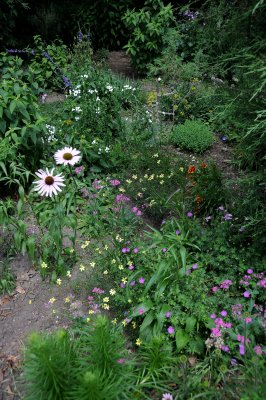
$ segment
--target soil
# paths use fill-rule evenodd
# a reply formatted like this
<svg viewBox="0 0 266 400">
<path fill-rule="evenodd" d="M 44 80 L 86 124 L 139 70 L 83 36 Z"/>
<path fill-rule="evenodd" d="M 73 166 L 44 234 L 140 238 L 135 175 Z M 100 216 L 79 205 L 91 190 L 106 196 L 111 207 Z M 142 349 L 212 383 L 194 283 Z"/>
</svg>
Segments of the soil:
<svg viewBox="0 0 266 400">
<path fill-rule="evenodd" d="M 61 286 L 53 284 L 47 280 L 42 280 L 37 270 L 33 268 L 26 256 L 17 256 L 12 261 L 10 267 L 11 272 L 16 276 L 16 289 L 9 295 L 0 295 L 0 400 L 17 400 L 22 398 L 15 383 L 14 376 L 19 373 L 19 367 L 22 356 L 22 350 L 29 333 L 33 331 L 50 332 L 58 327 L 67 327 L 71 322 L 71 316 L 69 312 L 69 306 L 65 301 L 65 297 L 75 296 L 72 284 L 79 273 L 78 266 L 74 268 L 71 279 L 63 281 Z M 218 137 L 213 147 L 204 154 L 204 161 L 211 158 L 215 161 L 226 179 L 236 179 L 239 175 L 232 162 L 232 152 L 230 147 L 222 142 Z M 128 57 L 122 52 L 114 52 L 109 58 L 109 66 L 116 73 L 135 78 L 134 70 L 130 64 Z M 46 103 L 64 101 L 65 96 L 55 93 L 47 96 Z M 186 154 L 175 148 L 170 146 L 166 148 L 169 154 L 175 153 Z M 85 292 L 81 291 L 78 296 L 78 300 L 85 300 Z M 153 90 L 153 85 L 145 85 L 144 90 Z M 48 302 L 53 297 L 57 300 L 52 304 Z M 143 220 L 146 224 L 151 225 L 151 220 Z M 191 155 L 185 154 L 189 157 L 195 162 Z"/>
</svg>

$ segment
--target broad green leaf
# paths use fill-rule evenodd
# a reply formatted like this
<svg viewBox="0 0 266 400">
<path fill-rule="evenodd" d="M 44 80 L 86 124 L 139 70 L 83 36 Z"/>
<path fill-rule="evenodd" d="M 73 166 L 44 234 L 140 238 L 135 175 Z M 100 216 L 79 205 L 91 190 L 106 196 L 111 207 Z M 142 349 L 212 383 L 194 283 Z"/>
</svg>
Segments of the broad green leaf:
<svg viewBox="0 0 266 400">
<path fill-rule="evenodd" d="M 186 323 L 186 329 L 185 327 L 186 332 L 190 333 L 193 332 L 194 329 L 196 324 L 197 320 L 194 316 L 189 316 L 188 318 L 187 316 Z"/>
<path fill-rule="evenodd" d="M 181 351 L 189 342 L 190 339 L 188 335 L 183 329 L 179 328 L 176 331 L 175 337 L 176 341 L 176 345 L 177 351 Z"/>
<path fill-rule="evenodd" d="M 145 317 L 140 327 L 140 333 L 143 333 L 146 329 L 147 327 L 151 325 L 152 322 L 156 319 L 155 314 L 153 311 L 150 311 Z"/>
</svg>

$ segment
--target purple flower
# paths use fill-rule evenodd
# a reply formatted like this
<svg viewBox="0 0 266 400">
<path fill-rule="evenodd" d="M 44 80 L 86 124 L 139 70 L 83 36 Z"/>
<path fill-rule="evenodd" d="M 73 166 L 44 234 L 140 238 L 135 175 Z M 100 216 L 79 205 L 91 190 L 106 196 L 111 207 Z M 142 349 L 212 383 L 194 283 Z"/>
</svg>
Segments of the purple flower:
<svg viewBox="0 0 266 400">
<path fill-rule="evenodd" d="M 125 284 L 122 282 L 121 281 L 120 286 L 121 288 L 125 288 Z"/>
<path fill-rule="evenodd" d="M 162 400 L 173 400 L 173 396 L 169 393 L 164 393 L 162 397 Z"/>
<path fill-rule="evenodd" d="M 141 315 L 146 311 L 142 308 L 141 308 L 139 309 L 138 310 L 138 314 Z"/>
<path fill-rule="evenodd" d="M 231 361 L 231 365 L 233 366 L 237 365 L 237 360 L 234 358 L 232 358 Z"/>
<path fill-rule="evenodd" d="M 168 249 L 164 248 L 163 247 L 162 252 L 167 252 L 167 250 Z"/>
<path fill-rule="evenodd" d="M 133 251 L 133 253 L 138 253 L 139 251 L 139 249 L 138 248 L 134 248 Z"/>
<path fill-rule="evenodd" d="M 253 272 L 253 270 L 252 269 L 248 269 L 247 272 L 247 274 L 252 274 Z"/>
<path fill-rule="evenodd" d="M 245 298 L 249 298 L 250 296 L 250 292 L 246 291 L 243 293 L 243 295 Z"/>
<path fill-rule="evenodd" d="M 192 265 L 192 269 L 195 270 L 198 268 L 198 264 L 196 263 Z"/>
<path fill-rule="evenodd" d="M 242 226 L 239 228 L 239 232 L 243 232 L 245 228 Z"/>
<path fill-rule="evenodd" d="M 193 217 L 193 213 L 191 212 L 187 212 L 186 216 L 187 214 L 187 218 L 188 216 L 189 218 Z"/>
<path fill-rule="evenodd" d="M 170 318 L 172 314 L 171 311 L 169 311 L 165 313 L 165 317 L 168 318 Z"/>
<path fill-rule="evenodd" d="M 225 345 L 222 345 L 221 348 L 223 351 L 228 352 L 230 351 L 229 346 Z"/>
<path fill-rule="evenodd" d="M 130 270 L 134 270 L 135 267 L 133 265 L 129 265 L 131 266 L 128 266 L 129 271 Z"/>
<path fill-rule="evenodd" d="M 177 236 L 178 235 L 181 233 L 180 230 L 177 229 L 175 232 Z"/>
<path fill-rule="evenodd" d="M 134 280 L 130 282 L 130 286 L 134 286 L 135 285 L 135 281 Z"/>
<path fill-rule="evenodd" d="M 239 351 L 240 355 L 245 355 L 245 349 L 243 344 L 239 344 Z"/>
<path fill-rule="evenodd" d="M 122 250 L 122 253 L 127 253 L 127 248 L 122 248 L 121 252 Z"/>
<path fill-rule="evenodd" d="M 75 170 L 76 175 L 77 174 L 81 174 L 84 170 L 85 169 L 84 166 L 79 166 L 81 167 L 76 167 Z"/>
<path fill-rule="evenodd" d="M 211 314 L 210 317 L 210 318 L 215 319 L 216 319 L 216 315 L 215 314 Z"/>
<path fill-rule="evenodd" d="M 145 279 L 142 277 L 139 278 L 139 283 L 142 284 L 146 283 L 145 282 Z"/>
<path fill-rule="evenodd" d="M 118 194 L 116 197 L 116 202 L 118 203 L 122 203 L 130 200 L 129 197 L 128 197 L 123 194 Z"/>
<path fill-rule="evenodd" d="M 232 214 L 226 213 L 224 216 L 224 220 L 228 221 L 226 220 L 232 220 L 233 217 Z"/>
<path fill-rule="evenodd" d="M 121 182 L 120 181 L 116 179 L 113 179 L 108 182 L 110 182 L 112 186 L 117 186 L 121 184 Z"/>
<path fill-rule="evenodd" d="M 222 310 L 220 314 L 221 314 L 222 317 L 226 317 L 227 316 L 227 312 L 228 311 Z"/>
<path fill-rule="evenodd" d="M 175 331 L 173 326 L 169 326 L 167 330 L 169 334 L 174 334 Z"/>
</svg>

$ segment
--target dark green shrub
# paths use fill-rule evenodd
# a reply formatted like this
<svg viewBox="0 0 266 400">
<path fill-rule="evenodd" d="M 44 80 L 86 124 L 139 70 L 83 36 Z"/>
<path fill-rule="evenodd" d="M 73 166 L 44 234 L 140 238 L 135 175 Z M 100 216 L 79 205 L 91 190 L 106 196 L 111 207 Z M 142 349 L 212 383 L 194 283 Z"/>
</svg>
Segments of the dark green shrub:
<svg viewBox="0 0 266 400">
<path fill-rule="evenodd" d="M 202 122 L 198 120 L 186 120 L 183 125 L 178 125 L 173 128 L 172 138 L 172 142 L 179 147 L 184 150 L 188 150 L 197 153 L 202 153 L 206 150 L 212 145 L 214 141 L 214 137 L 209 128 Z"/>
</svg>

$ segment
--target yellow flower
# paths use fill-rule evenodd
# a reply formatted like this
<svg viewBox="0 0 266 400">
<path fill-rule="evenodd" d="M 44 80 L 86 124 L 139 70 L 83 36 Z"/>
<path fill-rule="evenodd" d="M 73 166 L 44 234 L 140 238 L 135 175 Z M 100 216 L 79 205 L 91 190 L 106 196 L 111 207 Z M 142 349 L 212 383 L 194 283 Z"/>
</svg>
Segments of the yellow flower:
<svg viewBox="0 0 266 400">
<path fill-rule="evenodd" d="M 125 192 L 125 189 L 121 187 L 120 189 L 119 187 L 119 191 L 123 193 Z"/>
<path fill-rule="evenodd" d="M 88 314 L 94 314 L 96 312 L 94 310 L 90 310 L 89 309 Z"/>
<path fill-rule="evenodd" d="M 182 172 L 185 170 L 183 169 L 185 168 L 181 167 L 178 169 Z"/>
<path fill-rule="evenodd" d="M 109 297 L 105 297 L 104 299 L 103 297 L 103 302 L 104 302 L 108 303 L 109 301 Z"/>
<path fill-rule="evenodd" d="M 141 177 L 139 180 L 140 183 L 144 181 L 143 180 Z"/>
<path fill-rule="evenodd" d="M 130 299 L 128 299 L 128 303 L 131 304 L 132 302 L 132 300 Z"/>
<path fill-rule="evenodd" d="M 84 249 L 90 244 L 90 241 L 88 240 L 84 242 L 85 243 L 81 245 L 81 248 Z"/>
<path fill-rule="evenodd" d="M 124 327 L 127 325 L 127 321 L 125 320 L 124 321 L 123 319 L 122 324 Z"/>
<path fill-rule="evenodd" d="M 49 266 L 44 262 L 42 262 L 41 267 L 41 268 L 45 269 Z"/>
<path fill-rule="evenodd" d="M 153 174 L 147 179 L 149 180 L 153 180 L 154 178 L 154 174 Z"/>
<path fill-rule="evenodd" d="M 161 160 L 158 160 L 157 162 L 158 166 L 161 162 Z"/>
<path fill-rule="evenodd" d="M 79 269 L 81 272 L 85 270 L 85 267 L 82 263 L 79 268 Z"/>
<path fill-rule="evenodd" d="M 70 254 L 74 253 L 75 249 L 74 251 L 74 248 L 71 248 L 69 251 Z"/>
<path fill-rule="evenodd" d="M 132 179 L 136 180 L 138 177 L 137 175 L 132 175 Z"/>
<path fill-rule="evenodd" d="M 164 178 L 164 174 L 161 174 L 160 173 L 159 178 Z"/>
<path fill-rule="evenodd" d="M 109 248 L 108 245 L 105 245 L 104 248 L 106 250 L 110 249 Z"/>
<path fill-rule="evenodd" d="M 92 319 L 88 317 L 86 320 L 86 321 L 88 324 L 91 320 Z"/>
<path fill-rule="evenodd" d="M 53 296 L 49 301 L 50 304 L 53 304 L 56 300 Z"/>
<path fill-rule="evenodd" d="M 95 266 L 95 262 L 91 262 L 90 265 L 93 269 Z"/>
<path fill-rule="evenodd" d="M 114 259 L 112 259 L 111 264 L 115 264 L 116 262 L 116 260 Z"/>
<path fill-rule="evenodd" d="M 139 346 L 141 345 L 142 341 L 138 338 L 136 341 L 136 345 Z"/>
<path fill-rule="evenodd" d="M 70 298 L 68 297 L 65 298 L 65 303 L 69 303 L 70 302 Z"/>
<path fill-rule="evenodd" d="M 160 182 L 161 186 L 164 182 L 164 180 L 160 181 Z"/>
<path fill-rule="evenodd" d="M 143 193 L 139 192 L 137 195 L 137 197 L 142 197 L 143 195 Z"/>
<path fill-rule="evenodd" d="M 128 266 L 133 265 L 133 261 L 129 260 L 128 260 L 127 264 Z"/>
<path fill-rule="evenodd" d="M 125 181 L 129 184 L 133 183 L 132 182 L 132 180 L 128 179 Z"/>
<path fill-rule="evenodd" d="M 118 267 L 119 270 L 123 270 L 124 268 L 122 264 L 121 263 Z"/>
<path fill-rule="evenodd" d="M 67 277 L 71 278 L 71 276 L 72 276 L 70 271 L 68 270 L 66 274 L 67 276 Z"/>
<path fill-rule="evenodd" d="M 108 270 L 106 270 L 102 273 L 105 275 L 108 275 Z"/>
<path fill-rule="evenodd" d="M 137 329 L 136 328 L 137 325 L 135 321 L 132 321 L 132 325 L 133 329 Z"/>
<path fill-rule="evenodd" d="M 106 304 L 106 303 L 102 305 L 102 308 L 108 310 L 110 309 L 109 304 Z"/>
<path fill-rule="evenodd" d="M 100 250 L 99 249 L 98 254 L 102 254 L 102 251 Z"/>
<path fill-rule="evenodd" d="M 112 289 L 109 291 L 110 295 L 115 295 L 116 294 L 116 290 L 114 289 Z"/>
<path fill-rule="evenodd" d="M 148 175 L 146 174 L 145 173 L 144 178 L 148 179 Z"/>
<path fill-rule="evenodd" d="M 114 318 L 112 321 L 112 322 L 115 326 L 117 323 L 117 318 Z"/>
<path fill-rule="evenodd" d="M 27 303 L 32 304 L 32 300 L 28 300 L 30 301 Z"/>
<path fill-rule="evenodd" d="M 59 285 L 60 286 L 62 282 L 62 281 L 59 277 L 56 281 L 57 285 Z"/>
<path fill-rule="evenodd" d="M 122 278 L 122 281 L 125 285 L 127 282 L 127 278 Z"/>
<path fill-rule="evenodd" d="M 152 157 L 157 158 L 159 157 L 158 153 L 157 153 L 152 156 Z"/>
</svg>

